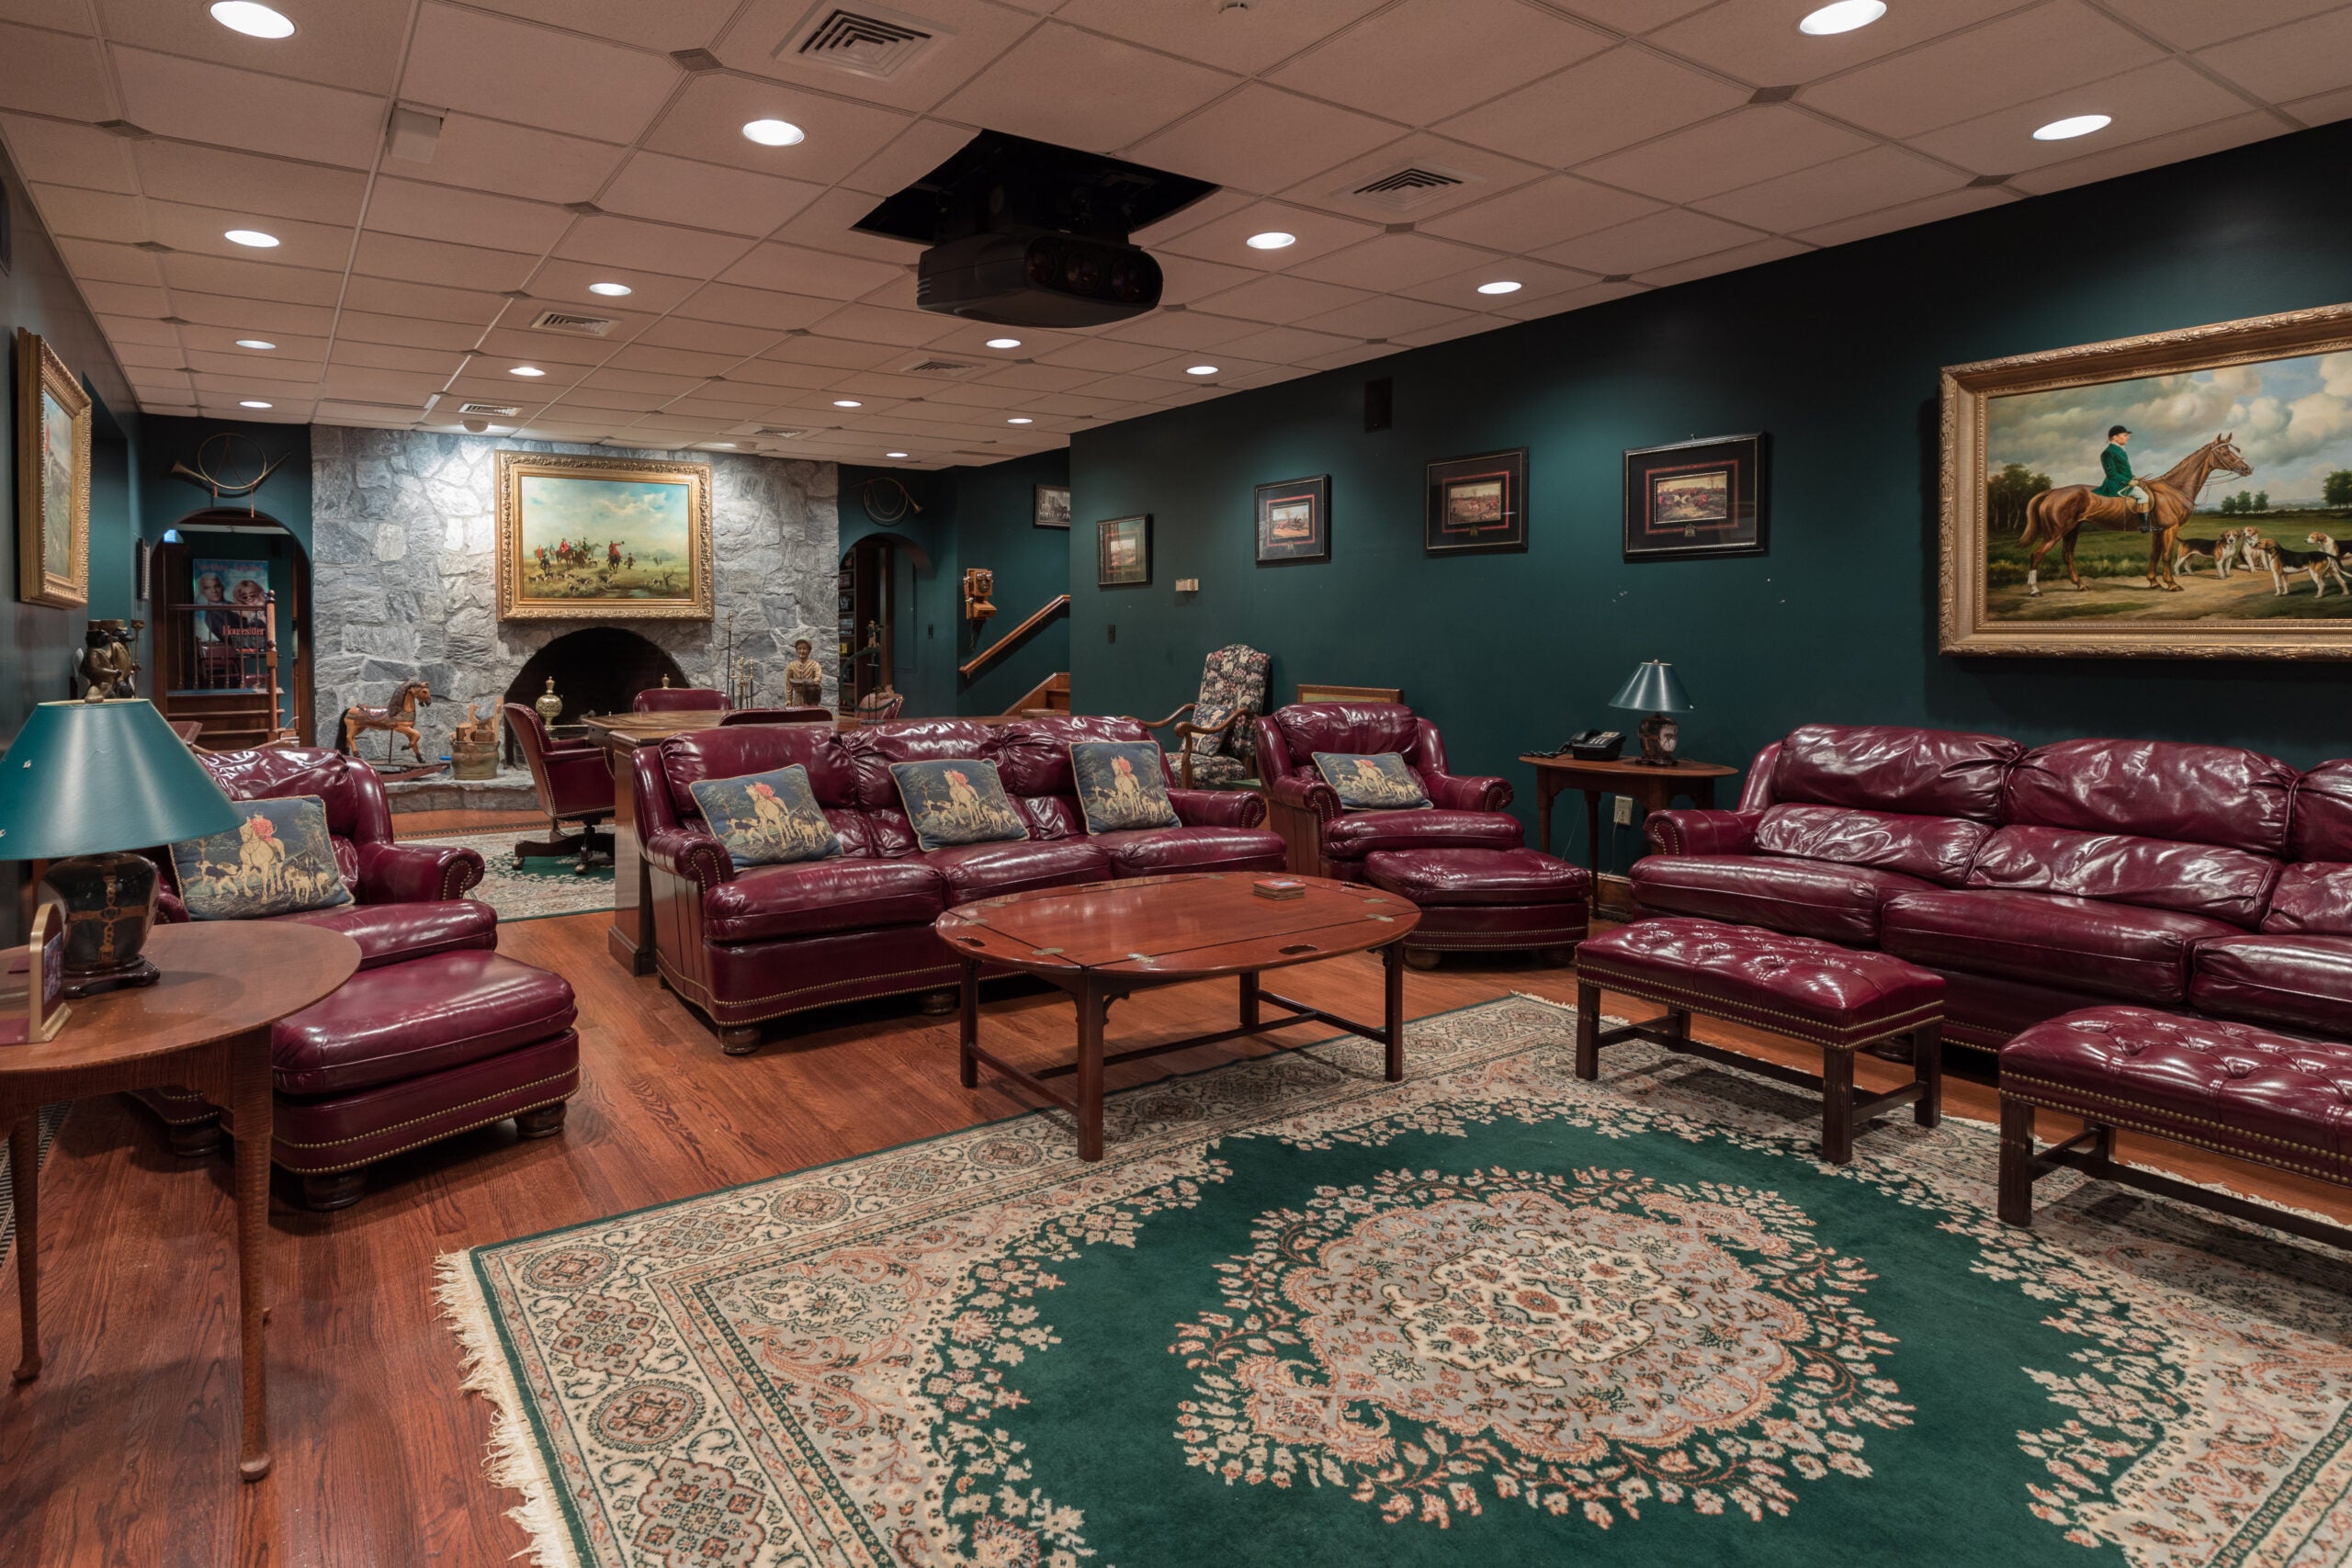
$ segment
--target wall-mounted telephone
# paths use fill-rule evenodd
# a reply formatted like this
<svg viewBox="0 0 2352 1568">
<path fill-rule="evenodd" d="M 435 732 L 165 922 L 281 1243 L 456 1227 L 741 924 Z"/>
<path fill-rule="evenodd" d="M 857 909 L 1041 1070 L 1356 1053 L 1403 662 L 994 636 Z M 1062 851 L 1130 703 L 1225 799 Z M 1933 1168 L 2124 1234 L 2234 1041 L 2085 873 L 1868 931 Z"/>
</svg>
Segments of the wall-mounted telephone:
<svg viewBox="0 0 2352 1568">
<path fill-rule="evenodd" d="M 1614 761 L 1620 756 L 1624 739 L 1623 732 L 1588 728 L 1571 736 L 1561 749 L 1577 761 Z"/>
</svg>

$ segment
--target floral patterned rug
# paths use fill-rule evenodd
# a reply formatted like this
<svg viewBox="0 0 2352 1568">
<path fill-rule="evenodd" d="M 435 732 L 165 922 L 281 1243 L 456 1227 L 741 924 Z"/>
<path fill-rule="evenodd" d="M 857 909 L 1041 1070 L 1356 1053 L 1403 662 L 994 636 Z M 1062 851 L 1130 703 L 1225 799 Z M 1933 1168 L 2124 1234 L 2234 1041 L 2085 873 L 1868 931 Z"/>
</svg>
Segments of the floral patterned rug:
<svg viewBox="0 0 2352 1568">
<path fill-rule="evenodd" d="M 514 853 L 514 845 L 522 840 L 547 837 L 545 819 L 518 818 L 518 827 L 500 831 L 441 835 L 402 841 L 455 845 L 474 849 L 483 857 L 484 880 L 466 896 L 494 907 L 503 923 L 612 908 L 614 871 L 608 863 L 582 874 L 571 857 L 530 858 L 518 869 Z"/>
<path fill-rule="evenodd" d="M 1207 1563 L 2093 1563 L 2306 1568 L 2352 1555 L 2352 1280 L 2339 1256 L 2065 1174 L 2046 1179 L 2035 1231 L 1994 1219 L 1995 1133 L 1977 1123 L 1880 1123 L 1843 1170 L 1816 1163 L 1817 1100 L 1631 1042 L 1610 1053 L 1598 1085 L 1572 1077 L 1570 1010 L 1517 998 L 1414 1022 L 1405 1083 L 1382 1082 L 1376 1046 L 1354 1040 L 1148 1085 L 1112 1099 L 1102 1163 L 1081 1165 L 1064 1118 L 1036 1114 L 445 1259 L 441 1295 L 495 1419 L 492 1463 L 542 1563 L 781 1568 L 783 1564 L 1164 1568 Z"/>
</svg>

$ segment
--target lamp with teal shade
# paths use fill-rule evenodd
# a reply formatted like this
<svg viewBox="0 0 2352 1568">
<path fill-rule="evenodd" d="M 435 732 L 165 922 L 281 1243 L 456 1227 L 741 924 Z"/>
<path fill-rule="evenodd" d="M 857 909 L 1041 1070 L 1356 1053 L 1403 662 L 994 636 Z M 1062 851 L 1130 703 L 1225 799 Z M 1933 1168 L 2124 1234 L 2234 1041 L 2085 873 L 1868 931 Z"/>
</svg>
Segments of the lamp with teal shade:
<svg viewBox="0 0 2352 1568">
<path fill-rule="evenodd" d="M 1653 766 L 1675 766 L 1679 727 L 1666 716 L 1691 710 L 1692 705 L 1669 663 L 1652 660 L 1640 665 L 1608 705 L 1613 707 L 1646 713 L 1638 728 L 1643 750 L 1638 763 Z"/>
<path fill-rule="evenodd" d="M 194 754 L 146 699 L 55 701 L 38 705 L 0 761 L 0 860 L 49 861 L 38 892 L 40 901 L 57 906 L 65 923 L 65 995 L 74 998 L 120 987 L 153 984 L 161 973 L 141 952 L 156 913 L 159 867 L 136 851 L 235 829 L 241 821 L 237 810 Z"/>
</svg>

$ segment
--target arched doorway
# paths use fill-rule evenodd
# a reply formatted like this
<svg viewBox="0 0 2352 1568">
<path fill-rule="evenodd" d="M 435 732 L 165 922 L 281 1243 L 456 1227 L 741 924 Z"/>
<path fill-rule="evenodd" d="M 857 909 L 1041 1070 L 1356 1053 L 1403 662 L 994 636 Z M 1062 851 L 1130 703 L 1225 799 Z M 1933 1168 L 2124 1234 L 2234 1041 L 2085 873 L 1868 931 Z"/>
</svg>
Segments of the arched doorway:
<svg viewBox="0 0 2352 1568">
<path fill-rule="evenodd" d="M 901 652 L 899 633 L 902 562 L 907 615 L 912 616 L 915 573 L 930 574 L 933 566 L 927 552 L 914 541 L 894 533 L 873 533 L 855 539 L 842 557 L 838 612 L 840 671 L 839 685 L 843 709 L 853 709 L 859 700 L 886 685 L 897 690 Z"/>
<path fill-rule="evenodd" d="M 288 730 L 307 740 L 314 731 L 311 561 L 300 539 L 274 516 L 253 511 L 212 507 L 186 515 L 166 530 L 151 563 L 153 687 L 165 717 L 203 723 L 199 743 L 209 750 L 259 745 Z"/>
</svg>

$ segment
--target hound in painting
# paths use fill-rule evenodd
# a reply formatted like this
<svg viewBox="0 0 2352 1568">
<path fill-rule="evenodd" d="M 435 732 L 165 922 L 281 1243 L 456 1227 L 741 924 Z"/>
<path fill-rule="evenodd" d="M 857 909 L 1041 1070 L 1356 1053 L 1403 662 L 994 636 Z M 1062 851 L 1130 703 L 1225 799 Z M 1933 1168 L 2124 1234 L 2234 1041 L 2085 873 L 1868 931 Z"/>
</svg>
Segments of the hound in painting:
<svg viewBox="0 0 2352 1568">
<path fill-rule="evenodd" d="M 2290 592 L 2290 579 L 2297 575 L 2307 575 L 2313 583 L 2315 596 L 2324 597 L 2330 580 L 2348 597 L 2352 597 L 2352 582 L 2348 582 L 2335 554 L 2333 541 L 2314 533 L 2309 540 L 2328 546 L 2324 550 L 2294 550 L 2262 538 L 2256 542 L 2267 558 L 2276 597 Z"/>
<path fill-rule="evenodd" d="M 2238 559 L 2246 530 L 2233 530 L 2223 533 L 2217 538 L 2180 538 L 2177 540 L 2174 565 L 2176 572 L 2188 573 L 2198 559 L 2211 560 L 2219 577 L 2226 579 L 2232 564 L 2245 564 Z"/>
</svg>

